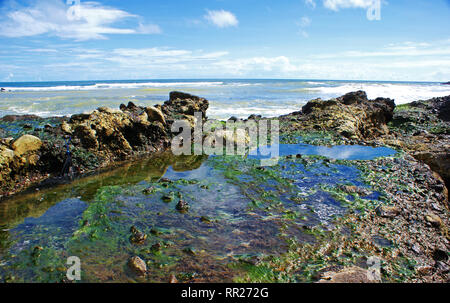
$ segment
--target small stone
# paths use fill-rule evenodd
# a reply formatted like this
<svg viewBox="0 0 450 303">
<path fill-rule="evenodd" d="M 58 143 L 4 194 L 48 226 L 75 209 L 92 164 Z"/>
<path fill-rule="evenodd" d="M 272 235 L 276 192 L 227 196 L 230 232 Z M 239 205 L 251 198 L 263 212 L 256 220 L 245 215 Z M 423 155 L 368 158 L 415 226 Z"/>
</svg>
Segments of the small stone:
<svg viewBox="0 0 450 303">
<path fill-rule="evenodd" d="M 151 187 L 144 189 L 143 192 L 145 195 L 149 195 L 153 193 L 154 193 L 155 189 L 152 185 Z"/>
<path fill-rule="evenodd" d="M 173 275 L 170 276 L 169 283 L 173 284 L 178 283 L 178 281 L 175 275 L 171 274 Z"/>
<path fill-rule="evenodd" d="M 147 239 L 147 235 L 138 230 L 136 227 L 132 226 L 130 230 L 130 231 L 132 234 L 129 239 L 132 244 L 135 244 L 140 245 L 144 244 L 146 239 Z"/>
<path fill-rule="evenodd" d="M 432 213 L 428 213 L 425 217 L 426 221 L 430 223 L 431 225 L 435 227 L 439 227 L 443 225 L 441 218 L 438 216 Z"/>
<path fill-rule="evenodd" d="M 201 222 L 209 224 L 213 223 L 211 222 L 213 221 L 209 218 L 205 216 L 203 216 L 200 218 Z"/>
<path fill-rule="evenodd" d="M 382 206 L 377 207 L 376 212 L 378 215 L 384 218 L 393 218 L 399 215 L 400 214 L 400 210 L 398 207 L 394 206 L 386 206 L 382 205 Z"/>
<path fill-rule="evenodd" d="M 189 210 L 189 205 L 186 201 L 182 200 L 179 200 L 178 204 L 176 205 L 176 209 L 181 212 L 185 212 Z"/>
<path fill-rule="evenodd" d="M 145 275 L 147 271 L 147 267 L 145 263 L 140 257 L 136 256 L 134 256 L 128 261 L 128 265 L 133 272 L 140 276 L 144 276 Z"/>
<path fill-rule="evenodd" d="M 162 199 L 164 202 L 168 203 L 174 200 L 174 193 L 172 192 L 168 194 L 163 196 Z"/>
</svg>

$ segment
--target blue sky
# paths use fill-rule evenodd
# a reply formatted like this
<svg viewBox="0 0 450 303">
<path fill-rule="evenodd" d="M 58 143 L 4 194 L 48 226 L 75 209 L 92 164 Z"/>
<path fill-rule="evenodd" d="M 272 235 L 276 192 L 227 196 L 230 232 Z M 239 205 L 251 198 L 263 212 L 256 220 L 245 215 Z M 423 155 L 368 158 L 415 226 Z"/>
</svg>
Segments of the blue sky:
<svg viewBox="0 0 450 303">
<path fill-rule="evenodd" d="M 21 1 L 0 0 L 0 81 L 28 81 L 201 78 L 270 78 L 422 81 L 450 81 L 450 0 L 235 0 L 95 1 L 61 0 Z"/>
</svg>

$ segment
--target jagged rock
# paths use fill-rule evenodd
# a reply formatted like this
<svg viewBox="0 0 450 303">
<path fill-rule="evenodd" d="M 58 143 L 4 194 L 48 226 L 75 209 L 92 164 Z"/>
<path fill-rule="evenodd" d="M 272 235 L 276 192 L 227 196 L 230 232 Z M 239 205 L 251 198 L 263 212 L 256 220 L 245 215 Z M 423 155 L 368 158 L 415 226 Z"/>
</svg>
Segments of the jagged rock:
<svg viewBox="0 0 450 303">
<path fill-rule="evenodd" d="M 147 271 L 147 267 L 145 263 L 140 257 L 136 256 L 134 256 L 128 261 L 128 265 L 133 272 L 140 276 L 144 276 L 145 275 Z"/>
<path fill-rule="evenodd" d="M 302 122 L 302 126 L 314 129 L 330 130 L 335 131 L 345 137 L 353 139 L 363 139 L 374 138 L 389 132 L 386 124 L 392 119 L 395 106 L 394 101 L 390 99 L 380 98 L 373 100 L 368 100 L 366 93 L 362 91 L 348 93 L 342 97 L 325 101 L 318 99 L 308 102 L 302 109 L 303 115 L 298 117 L 298 121 Z"/>
<path fill-rule="evenodd" d="M 171 92 L 169 100 L 165 102 L 162 108 L 163 113 L 172 117 L 177 118 L 177 115 L 183 114 L 193 116 L 197 112 L 202 113 L 203 118 L 206 118 L 206 110 L 208 109 L 209 103 L 206 99 L 185 93 L 179 92 Z"/>
<path fill-rule="evenodd" d="M 9 174 L 11 170 L 11 164 L 13 160 L 15 155 L 13 150 L 9 149 L 5 146 L 0 145 L 0 181 L 3 181 Z"/>
<path fill-rule="evenodd" d="M 73 132 L 72 128 L 71 127 L 67 122 L 68 121 L 63 121 L 60 126 L 61 130 L 65 133 L 68 134 L 72 134 Z"/>
</svg>

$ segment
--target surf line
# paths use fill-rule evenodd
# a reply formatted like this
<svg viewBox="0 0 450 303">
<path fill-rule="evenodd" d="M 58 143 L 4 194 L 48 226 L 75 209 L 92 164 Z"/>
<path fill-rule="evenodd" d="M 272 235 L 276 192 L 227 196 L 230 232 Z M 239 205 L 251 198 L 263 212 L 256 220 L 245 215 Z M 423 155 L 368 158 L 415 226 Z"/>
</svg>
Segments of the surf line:
<svg viewBox="0 0 450 303">
<path fill-rule="evenodd" d="M 206 298 L 210 300 L 208 301 L 212 301 L 214 297 L 216 290 L 198 289 L 200 290 L 195 289 L 191 289 L 191 287 L 190 287 L 187 289 L 182 290 L 181 297 L 184 298 Z"/>
</svg>

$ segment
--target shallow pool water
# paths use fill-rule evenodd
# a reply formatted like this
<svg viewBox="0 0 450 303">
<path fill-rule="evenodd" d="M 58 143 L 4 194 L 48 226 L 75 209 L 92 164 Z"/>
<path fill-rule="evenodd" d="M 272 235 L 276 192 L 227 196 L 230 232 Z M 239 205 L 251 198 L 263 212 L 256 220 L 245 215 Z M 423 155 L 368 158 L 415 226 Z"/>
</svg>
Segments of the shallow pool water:
<svg viewBox="0 0 450 303">
<path fill-rule="evenodd" d="M 328 146 L 320 146 L 305 144 L 277 144 L 279 145 L 266 146 L 253 151 L 254 155 L 250 154 L 250 158 L 261 159 L 272 157 L 278 155 L 270 155 L 265 150 L 271 151 L 272 150 L 277 151 L 279 157 L 302 155 L 315 155 L 327 157 L 332 159 L 347 160 L 372 160 L 379 157 L 386 157 L 395 155 L 397 152 L 391 148 L 385 147 L 375 147 L 356 145 L 345 145 L 326 147 Z"/>
<path fill-rule="evenodd" d="M 353 166 L 334 163 L 321 157 L 281 158 L 273 167 L 261 167 L 258 159 L 237 157 L 174 156 L 168 152 L 143 160 L 126 164 L 116 169 L 30 193 L 19 195 L 0 204 L 0 278 L 6 281 L 58 282 L 65 279 L 66 261 L 69 256 L 78 256 L 82 261 L 82 282 L 131 282 L 166 282 L 172 273 L 181 281 L 203 281 L 216 282 L 233 281 L 240 269 L 229 265 L 256 256 L 281 254 L 287 250 L 288 242 L 294 240 L 299 243 L 315 241 L 309 231 L 312 226 L 332 226 L 335 217 L 345 214 L 346 208 L 328 189 L 344 184 L 367 188 L 368 193 L 363 199 L 377 200 L 379 195 L 362 182 L 359 170 Z M 363 147 L 336 147 L 341 159 L 355 159 L 391 155 L 390 151 Z M 147 277 L 138 277 L 127 268 L 127 260 L 136 254 L 148 263 Z M 280 145 L 281 155 L 313 153 L 313 149 L 302 145 Z M 133 226 L 148 236 L 144 243 L 132 243 L 130 230 Z M 176 209 L 180 200 L 188 203 L 190 210 L 183 212 Z M 317 147 L 317 154 L 323 155 L 330 149 Z"/>
</svg>

